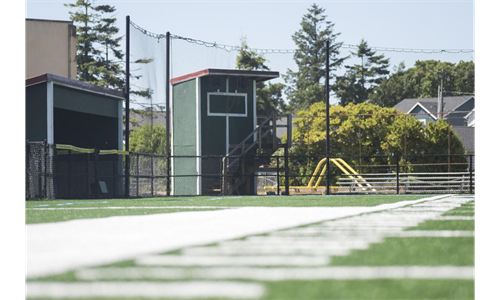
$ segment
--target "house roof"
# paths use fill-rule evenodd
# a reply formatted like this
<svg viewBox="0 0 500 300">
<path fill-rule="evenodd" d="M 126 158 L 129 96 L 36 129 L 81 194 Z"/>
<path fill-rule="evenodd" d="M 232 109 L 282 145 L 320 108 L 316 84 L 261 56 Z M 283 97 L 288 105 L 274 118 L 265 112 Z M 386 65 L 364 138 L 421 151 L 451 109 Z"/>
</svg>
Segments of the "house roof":
<svg viewBox="0 0 500 300">
<path fill-rule="evenodd" d="M 474 152 L 475 144 L 475 129 L 474 127 L 462 126 L 453 126 L 453 128 L 456 132 L 462 143 L 464 147 L 469 153 Z"/>
<path fill-rule="evenodd" d="M 121 91 L 95 85 L 64 77 L 59 76 L 52 74 L 47 73 L 38 76 L 26 79 L 26 87 L 37 84 L 45 82 L 53 82 L 57 84 L 87 91 L 100 94 L 119 98 L 124 99 L 125 97 L 125 93 Z"/>
<path fill-rule="evenodd" d="M 437 97 L 433 98 L 410 98 L 404 99 L 393 107 L 398 110 L 405 113 L 409 113 L 412 108 L 418 103 L 433 115 L 437 114 L 437 104 L 438 98 Z M 454 96 L 452 97 L 443 97 L 443 112 L 448 113 L 456 110 L 456 109 L 467 101 L 475 96 Z"/>
<path fill-rule="evenodd" d="M 230 69 L 206 69 L 199 71 L 174 78 L 170 80 L 171 84 L 175 84 L 178 83 L 199 77 L 211 75 L 239 76 L 247 77 L 251 77 L 257 80 L 257 82 L 263 81 L 279 77 L 279 72 L 271 71 L 262 71 Z"/>
</svg>

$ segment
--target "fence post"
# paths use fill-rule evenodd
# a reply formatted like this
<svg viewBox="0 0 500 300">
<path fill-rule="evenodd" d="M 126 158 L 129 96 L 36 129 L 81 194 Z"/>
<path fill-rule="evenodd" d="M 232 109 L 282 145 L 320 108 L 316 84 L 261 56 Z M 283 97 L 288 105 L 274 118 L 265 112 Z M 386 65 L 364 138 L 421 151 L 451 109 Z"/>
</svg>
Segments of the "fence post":
<svg viewBox="0 0 500 300">
<path fill-rule="evenodd" d="M 399 163 L 400 157 L 398 156 L 396 156 L 396 181 L 397 185 L 396 190 L 397 188 L 396 193 L 399 194 L 400 192 L 400 185 L 399 170 L 400 168 Z"/>
<path fill-rule="evenodd" d="M 47 173 L 48 165 L 48 160 L 50 156 L 49 153 L 49 145 L 46 141 L 44 144 L 44 198 L 49 198 L 48 195 L 48 171 Z"/>
<path fill-rule="evenodd" d="M 222 184 L 221 189 L 222 191 L 222 195 L 226 195 L 227 187 L 227 156 L 224 156 L 222 160 L 223 165 L 222 166 Z"/>
<path fill-rule="evenodd" d="M 71 199 L 71 165 L 72 157 L 71 150 L 68 150 L 68 166 L 67 170 L 68 182 L 68 198 Z"/>
<path fill-rule="evenodd" d="M 472 194 L 473 192 L 473 159 L 474 155 L 470 155 L 469 160 L 469 193 Z"/>
<path fill-rule="evenodd" d="M 151 156 L 151 196 L 154 196 L 154 157 L 152 153 Z"/>
<path fill-rule="evenodd" d="M 284 152 L 285 156 L 285 195 L 289 195 L 289 167 L 288 150 L 288 145 L 286 145 L 285 148 Z"/>
<path fill-rule="evenodd" d="M 26 140 L 26 165 L 25 164 L 26 178 L 25 182 L 26 188 L 25 186 L 26 191 L 25 198 L 28 199 L 32 198 L 31 196 L 30 187 L 32 183 L 31 181 L 30 170 L 30 158 L 31 152 L 30 147 L 29 140 Z"/>
<path fill-rule="evenodd" d="M 96 197 L 99 198 L 100 196 L 100 187 L 99 182 L 98 167 L 98 163 L 99 149 L 95 148 L 94 149 L 94 165 L 95 179 L 96 193 Z"/>
<path fill-rule="evenodd" d="M 87 153 L 86 171 L 86 176 L 87 180 L 86 189 L 87 199 L 89 199 L 91 198 L 90 187 L 90 183 L 91 179 L 90 174 L 90 153 Z"/>
<path fill-rule="evenodd" d="M 277 195 L 280 195 L 280 169 L 279 156 L 276 157 L 277 161 Z"/>
<path fill-rule="evenodd" d="M 136 175 L 135 173 L 136 179 L 136 197 L 139 197 L 139 154 L 136 154 L 137 159 L 136 160 Z"/>
</svg>

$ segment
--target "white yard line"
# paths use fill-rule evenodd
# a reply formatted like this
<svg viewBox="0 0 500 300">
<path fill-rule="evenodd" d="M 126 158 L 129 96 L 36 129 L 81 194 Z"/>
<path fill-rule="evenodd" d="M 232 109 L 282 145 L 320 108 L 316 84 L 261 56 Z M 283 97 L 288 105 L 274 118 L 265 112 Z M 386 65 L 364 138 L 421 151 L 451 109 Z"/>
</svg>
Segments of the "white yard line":
<svg viewBox="0 0 500 300">
<path fill-rule="evenodd" d="M 27 278 L 60 273 L 82 267 L 102 265 L 130 259 L 149 254 L 170 251 L 192 246 L 202 245 L 290 228 L 319 222 L 386 210 L 438 199 L 449 196 L 445 195 L 416 200 L 399 202 L 369 207 L 245 207 L 226 210 L 186 212 L 140 216 L 125 216 L 94 219 L 73 220 L 65 222 L 26 225 L 27 245 Z"/>
<path fill-rule="evenodd" d="M 76 275 L 79 279 L 88 280 L 107 280 L 112 279 L 116 280 L 153 279 L 191 279 L 234 280 L 239 279 L 248 280 L 271 281 L 300 280 L 306 281 L 317 280 L 357 280 L 380 279 L 439 279 L 474 280 L 474 267 L 442 266 L 379 266 L 375 267 L 363 266 L 355 267 L 328 267 L 306 268 L 258 268 L 254 267 L 204 268 L 189 269 L 185 268 L 164 268 L 160 267 L 152 268 L 140 267 L 88 269 L 76 271 Z"/>
<path fill-rule="evenodd" d="M 328 265 L 330 261 L 330 257 L 326 256 L 252 256 L 239 256 L 235 257 L 229 256 L 193 256 L 171 255 L 156 255 L 140 258 L 134 261 L 137 265 L 153 266 L 324 266 Z"/>
<path fill-rule="evenodd" d="M 60 210 L 62 211 L 67 210 L 104 210 L 108 209 L 113 210 L 121 210 L 132 209 L 130 210 L 138 209 L 142 209 L 146 210 L 151 209 L 159 210 L 178 209 L 188 209 L 186 210 L 193 209 L 193 210 L 200 209 L 228 209 L 232 208 L 233 209 L 238 207 L 220 206 L 154 206 L 134 207 L 136 206 L 124 207 L 106 207 L 69 207 L 47 208 L 28 208 L 25 210 L 39 210 L 43 211 L 48 210 L 53 210 L 51 211 Z"/>
<path fill-rule="evenodd" d="M 463 221 L 475 220 L 475 217 L 471 216 L 441 216 L 435 219 L 436 220 L 465 220 Z"/>
<path fill-rule="evenodd" d="M 212 298 L 247 299 L 259 298 L 264 294 L 265 290 L 263 285 L 255 283 L 221 282 L 200 281 L 198 282 L 170 282 L 166 283 L 142 282 L 91 282 L 87 283 L 81 282 L 73 283 L 27 282 L 27 297 L 48 298 L 64 299 L 75 298 L 106 297 L 121 298 L 165 298 L 188 299 Z"/>
</svg>

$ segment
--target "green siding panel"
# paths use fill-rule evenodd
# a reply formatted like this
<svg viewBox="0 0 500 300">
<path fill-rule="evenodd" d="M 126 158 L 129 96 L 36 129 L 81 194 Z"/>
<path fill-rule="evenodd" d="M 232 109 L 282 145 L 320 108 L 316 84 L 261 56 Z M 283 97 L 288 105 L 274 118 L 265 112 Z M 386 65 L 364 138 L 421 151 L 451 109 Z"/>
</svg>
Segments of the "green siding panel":
<svg viewBox="0 0 500 300">
<path fill-rule="evenodd" d="M 47 139 L 47 87 L 46 83 L 42 83 L 26 87 L 25 101 L 26 101 L 25 113 L 26 121 L 26 139 L 33 141 L 42 141 Z"/>
<path fill-rule="evenodd" d="M 229 144 L 238 144 L 254 130 L 253 93 L 253 80 L 242 77 L 231 77 L 221 76 L 209 76 L 200 78 L 201 84 L 201 122 L 203 130 L 202 133 L 202 155 L 226 155 L 226 116 L 208 116 L 207 112 L 208 110 L 208 93 L 214 92 L 247 93 L 247 117 L 229 117 Z"/>
<path fill-rule="evenodd" d="M 173 92 L 172 104 L 173 140 L 173 156 L 195 156 L 197 148 L 196 133 L 197 128 L 196 123 L 196 80 L 190 80 L 173 86 Z M 174 177 L 174 195 L 195 195 L 197 192 L 197 183 L 198 181 L 196 163 L 196 158 L 190 157 L 186 158 L 180 157 L 173 158 L 173 166 L 174 176 L 190 175 L 190 177 Z"/>
<path fill-rule="evenodd" d="M 98 115 L 108 117 L 118 118 L 118 101 L 122 101 L 117 98 L 85 91 L 71 88 L 54 84 L 54 108 L 59 108 L 84 113 Z"/>
</svg>

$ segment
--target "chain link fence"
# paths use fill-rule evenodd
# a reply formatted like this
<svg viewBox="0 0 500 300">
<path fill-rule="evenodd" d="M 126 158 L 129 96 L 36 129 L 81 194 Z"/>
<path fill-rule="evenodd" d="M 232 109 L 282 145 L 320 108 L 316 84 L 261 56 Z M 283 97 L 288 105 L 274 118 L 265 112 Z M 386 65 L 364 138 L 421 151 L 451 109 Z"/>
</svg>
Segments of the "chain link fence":
<svg viewBox="0 0 500 300">
<path fill-rule="evenodd" d="M 475 166 L 474 155 L 447 155 L 367 156 L 333 157 L 313 156 L 251 155 L 229 157 L 223 156 L 172 156 L 173 173 L 167 174 L 167 156 L 141 153 L 130 153 L 130 197 L 155 197 L 204 195 L 202 196 L 292 194 L 326 194 L 326 177 L 330 177 L 330 193 L 403 194 L 475 193 Z M 84 153 L 67 148 L 62 150 L 59 145 L 50 145 L 44 142 L 26 142 L 26 199 L 70 199 L 115 198 L 125 197 L 125 184 L 124 155 L 91 149 Z M 326 163 L 330 164 L 330 173 L 326 172 Z"/>
</svg>

